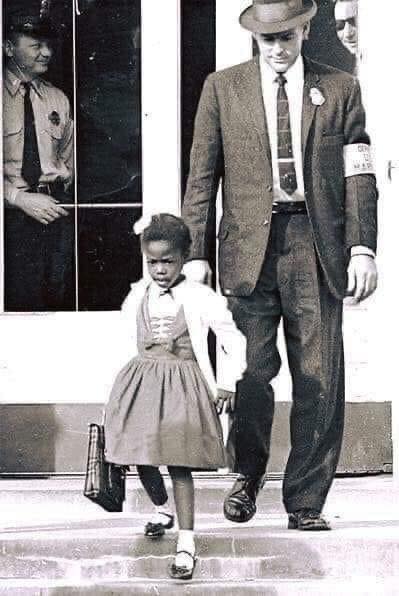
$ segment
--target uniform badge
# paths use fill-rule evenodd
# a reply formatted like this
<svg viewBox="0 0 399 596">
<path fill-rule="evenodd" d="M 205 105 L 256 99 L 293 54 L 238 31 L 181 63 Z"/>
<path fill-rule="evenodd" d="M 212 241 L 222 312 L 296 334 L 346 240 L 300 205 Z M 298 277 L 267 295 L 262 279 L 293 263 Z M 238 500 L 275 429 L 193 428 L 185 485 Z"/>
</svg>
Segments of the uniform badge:
<svg viewBox="0 0 399 596">
<path fill-rule="evenodd" d="M 312 104 L 316 106 L 320 106 L 324 104 L 325 102 L 325 98 L 321 92 L 318 88 L 314 87 L 310 89 L 310 93 L 309 93 Z"/>
<path fill-rule="evenodd" d="M 60 117 L 57 111 L 52 111 L 51 114 L 49 114 L 48 118 L 51 123 L 56 126 L 59 126 L 61 121 Z"/>
</svg>

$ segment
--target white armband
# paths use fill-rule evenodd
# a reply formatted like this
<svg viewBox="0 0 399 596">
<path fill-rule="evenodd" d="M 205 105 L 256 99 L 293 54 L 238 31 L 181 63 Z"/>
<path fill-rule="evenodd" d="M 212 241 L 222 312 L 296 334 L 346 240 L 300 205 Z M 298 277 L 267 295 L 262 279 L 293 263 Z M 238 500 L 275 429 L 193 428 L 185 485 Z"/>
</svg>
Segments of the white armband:
<svg viewBox="0 0 399 596">
<path fill-rule="evenodd" d="M 343 149 L 344 165 L 344 173 L 345 177 L 348 177 L 361 174 L 375 174 L 374 162 L 370 145 L 363 143 L 359 143 L 357 144 L 353 144 L 345 145 Z"/>
</svg>

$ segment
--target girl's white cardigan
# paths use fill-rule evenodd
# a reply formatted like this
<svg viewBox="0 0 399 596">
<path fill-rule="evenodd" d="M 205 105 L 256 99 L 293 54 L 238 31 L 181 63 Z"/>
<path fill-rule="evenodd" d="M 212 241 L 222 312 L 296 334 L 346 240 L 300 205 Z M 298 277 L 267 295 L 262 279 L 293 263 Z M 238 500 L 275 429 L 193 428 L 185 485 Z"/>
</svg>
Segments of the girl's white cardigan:
<svg viewBox="0 0 399 596">
<path fill-rule="evenodd" d="M 194 353 L 200 368 L 212 392 L 216 396 L 218 388 L 234 392 L 236 382 L 241 378 L 246 366 L 246 340 L 243 334 L 237 329 L 227 305 L 227 300 L 222 296 L 217 294 L 208 286 L 185 279 L 172 290 L 176 301 L 183 306 L 184 313 Z M 137 354 L 137 340 L 136 317 L 139 308 L 147 288 L 152 281 L 143 279 L 133 285 L 122 306 L 122 314 Z M 210 327 L 214 331 L 220 347 L 217 364 L 217 383 L 215 379 L 209 357 L 207 340 Z"/>
</svg>

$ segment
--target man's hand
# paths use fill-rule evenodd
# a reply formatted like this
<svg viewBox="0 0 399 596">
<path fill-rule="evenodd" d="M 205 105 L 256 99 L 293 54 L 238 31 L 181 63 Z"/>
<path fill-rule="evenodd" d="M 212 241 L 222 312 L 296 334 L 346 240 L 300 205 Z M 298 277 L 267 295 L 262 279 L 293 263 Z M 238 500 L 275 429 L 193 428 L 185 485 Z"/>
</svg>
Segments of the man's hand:
<svg viewBox="0 0 399 596">
<path fill-rule="evenodd" d="M 183 268 L 183 272 L 189 280 L 199 282 L 204 284 L 211 285 L 212 277 L 212 272 L 210 267 L 208 261 L 199 259 L 189 261 L 185 264 Z"/>
<path fill-rule="evenodd" d="M 366 255 L 355 255 L 351 257 L 348 268 L 348 279 L 347 294 L 352 297 L 351 301 L 353 304 L 357 304 L 372 294 L 375 290 L 377 286 L 377 268 L 373 257 Z"/>
<path fill-rule="evenodd" d="M 21 190 L 17 195 L 14 204 L 28 215 L 37 221 L 45 225 L 51 223 L 60 217 L 68 215 L 67 211 L 59 205 L 57 200 L 47 195 L 40 193 L 29 193 Z"/>
<path fill-rule="evenodd" d="M 225 405 L 225 413 L 230 414 L 234 412 L 235 408 L 235 404 L 236 394 L 232 392 L 222 389 L 218 389 L 217 393 L 217 397 L 215 401 L 215 408 L 219 416 L 223 411 Z"/>
</svg>

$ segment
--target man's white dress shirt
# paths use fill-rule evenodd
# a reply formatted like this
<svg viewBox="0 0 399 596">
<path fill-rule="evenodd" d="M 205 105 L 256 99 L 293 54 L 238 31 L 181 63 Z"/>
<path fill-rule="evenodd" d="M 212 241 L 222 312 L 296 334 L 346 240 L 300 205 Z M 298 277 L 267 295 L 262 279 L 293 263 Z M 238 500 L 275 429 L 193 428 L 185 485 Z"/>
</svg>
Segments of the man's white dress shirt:
<svg viewBox="0 0 399 596">
<path fill-rule="evenodd" d="M 297 189 L 291 196 L 280 188 L 278 157 L 277 112 L 277 95 L 278 91 L 277 74 L 264 60 L 260 59 L 260 67 L 263 98 L 272 157 L 273 185 L 274 190 L 273 201 L 305 201 L 301 139 L 304 74 L 304 65 L 301 55 L 288 71 L 283 74 L 287 81 L 285 87 L 288 98 L 291 128 L 293 154 L 297 183 Z"/>
<path fill-rule="evenodd" d="M 304 77 L 304 64 L 302 56 L 299 56 L 293 65 L 283 74 L 287 81 L 285 85 L 289 106 L 293 154 L 297 183 L 297 189 L 291 196 L 280 188 L 278 157 L 277 110 L 278 74 L 268 65 L 266 61 L 260 58 L 260 70 L 263 99 L 272 158 L 273 184 L 273 201 L 305 201 L 302 150 L 302 120 Z M 375 253 L 367 247 L 354 245 L 351 249 L 351 256 L 362 254 L 374 257 Z"/>
</svg>

